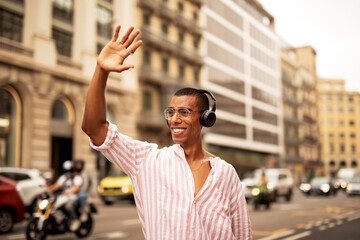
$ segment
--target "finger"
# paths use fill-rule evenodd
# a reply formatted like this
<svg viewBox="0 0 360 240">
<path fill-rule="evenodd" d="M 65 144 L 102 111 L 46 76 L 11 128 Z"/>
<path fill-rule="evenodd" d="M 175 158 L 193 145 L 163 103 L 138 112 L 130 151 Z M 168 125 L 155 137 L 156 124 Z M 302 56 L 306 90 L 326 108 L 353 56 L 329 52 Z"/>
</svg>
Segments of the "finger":
<svg viewBox="0 0 360 240">
<path fill-rule="evenodd" d="M 124 47 L 129 47 L 133 42 L 135 38 L 139 35 L 140 31 L 140 29 L 139 31 L 138 29 L 134 31 L 129 38 L 124 44 Z"/>
<path fill-rule="evenodd" d="M 121 25 L 117 25 L 112 39 L 113 42 L 116 42 L 118 38 L 121 27 Z"/>
<path fill-rule="evenodd" d="M 122 38 L 120 42 L 121 44 L 125 44 L 127 41 L 130 35 L 134 28 L 132 25 L 127 31 L 123 37 Z"/>
<path fill-rule="evenodd" d="M 127 70 L 131 68 L 134 68 L 134 65 L 128 64 L 124 64 L 126 65 L 120 65 L 116 70 L 116 72 L 120 72 L 119 73 L 123 71 Z"/>
<path fill-rule="evenodd" d="M 135 52 L 142 44 L 142 40 L 139 40 L 129 48 L 128 47 L 128 51 L 132 54 L 131 55 L 135 53 Z"/>
</svg>

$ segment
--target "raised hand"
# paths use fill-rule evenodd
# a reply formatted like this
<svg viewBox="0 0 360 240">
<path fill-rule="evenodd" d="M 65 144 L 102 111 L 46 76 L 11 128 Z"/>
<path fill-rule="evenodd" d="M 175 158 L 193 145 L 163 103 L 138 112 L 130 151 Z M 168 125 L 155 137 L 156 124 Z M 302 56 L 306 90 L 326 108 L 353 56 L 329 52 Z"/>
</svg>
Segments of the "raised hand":
<svg viewBox="0 0 360 240">
<path fill-rule="evenodd" d="M 118 25 L 115 30 L 112 40 L 103 48 L 99 55 L 97 60 L 97 64 L 101 67 L 101 69 L 107 72 L 121 72 L 129 69 L 135 66 L 131 64 L 124 64 L 124 61 L 128 56 L 133 54 L 137 49 L 137 48 L 141 46 L 142 42 L 141 40 L 137 41 L 133 44 L 134 40 L 140 32 L 139 30 L 135 30 L 133 33 L 134 27 L 130 27 L 120 41 L 117 41 L 121 27 L 122 26 Z"/>
</svg>

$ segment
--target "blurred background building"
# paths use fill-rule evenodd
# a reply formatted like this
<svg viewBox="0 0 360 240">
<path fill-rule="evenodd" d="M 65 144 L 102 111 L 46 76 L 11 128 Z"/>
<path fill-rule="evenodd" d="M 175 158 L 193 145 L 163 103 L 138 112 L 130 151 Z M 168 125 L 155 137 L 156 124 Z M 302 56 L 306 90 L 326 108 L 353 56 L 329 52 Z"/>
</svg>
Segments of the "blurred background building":
<svg viewBox="0 0 360 240">
<path fill-rule="evenodd" d="M 359 137 L 360 129 L 360 125 L 359 121 L 360 117 L 360 95 L 358 92 L 346 91 L 344 80 L 336 79 L 319 79 L 319 83 L 318 87 L 320 95 L 319 104 L 319 117 L 321 137 L 322 147 L 322 159 L 324 164 L 325 172 L 329 173 L 332 176 L 336 176 L 336 174 L 340 168 L 356 168 L 360 170 L 359 161 L 360 163 L 360 141 Z"/>
<path fill-rule="evenodd" d="M 294 178 L 297 183 L 304 181 L 309 177 L 313 175 L 319 175 L 323 174 L 322 169 L 322 163 L 321 158 L 318 120 L 318 110 L 317 108 L 318 100 L 316 66 L 316 53 L 314 49 L 309 46 L 295 48 L 291 47 L 282 47 L 281 54 L 282 83 L 284 120 L 285 166 L 292 170 Z"/>
<path fill-rule="evenodd" d="M 282 111 L 278 37 L 273 29 L 274 18 L 255 1 L 240 0 L 236 1 L 215 1 L 207 0 L 203 6 L 204 28 L 204 64 L 202 86 L 211 90 L 217 96 L 217 124 L 206 133 L 205 139 L 210 151 L 222 157 L 234 165 L 240 174 L 246 171 L 263 166 L 279 166 L 283 149 Z"/>
</svg>

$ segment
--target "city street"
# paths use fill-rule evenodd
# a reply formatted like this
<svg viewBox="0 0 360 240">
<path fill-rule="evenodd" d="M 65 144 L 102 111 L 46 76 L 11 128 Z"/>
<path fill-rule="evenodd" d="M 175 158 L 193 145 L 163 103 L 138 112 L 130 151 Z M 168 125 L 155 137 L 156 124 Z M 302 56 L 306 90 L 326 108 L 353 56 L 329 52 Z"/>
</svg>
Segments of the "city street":
<svg viewBox="0 0 360 240">
<path fill-rule="evenodd" d="M 283 199 L 279 199 L 279 201 L 271 206 L 270 211 L 263 208 L 255 211 L 250 201 L 249 204 L 249 212 L 251 217 L 253 232 L 253 238 L 257 240 L 262 240 L 285 239 L 290 240 L 301 239 L 305 240 L 330 239 L 340 239 L 344 240 L 353 239 L 359 239 L 360 233 L 360 197 L 348 197 L 340 191 L 336 196 L 324 197 L 320 196 L 314 197 L 306 197 L 297 191 L 292 201 L 288 203 Z M 87 238 L 92 240 L 109 239 L 143 239 L 143 237 L 135 206 L 129 202 L 118 202 L 111 206 L 105 206 L 100 201 L 96 200 L 99 213 L 95 217 L 95 227 L 91 236 Z M 11 233 L 0 236 L 3 240 L 25 239 L 24 233 L 26 222 L 15 225 L 14 229 Z M 65 235 L 50 236 L 46 239 L 64 239 L 62 240 L 76 239 L 75 235 L 69 233 Z"/>
</svg>

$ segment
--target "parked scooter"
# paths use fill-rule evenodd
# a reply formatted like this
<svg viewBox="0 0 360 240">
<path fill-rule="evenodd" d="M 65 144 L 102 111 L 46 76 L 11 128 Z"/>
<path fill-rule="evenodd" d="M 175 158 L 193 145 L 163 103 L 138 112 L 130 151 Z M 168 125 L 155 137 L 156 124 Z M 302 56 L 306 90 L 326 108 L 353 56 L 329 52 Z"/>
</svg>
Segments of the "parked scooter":
<svg viewBox="0 0 360 240">
<path fill-rule="evenodd" d="M 67 196 L 61 195 L 56 195 L 48 193 L 44 193 L 40 195 L 38 202 L 38 210 L 34 212 L 26 228 L 26 238 L 29 240 L 44 240 L 47 235 L 53 235 L 62 234 L 70 231 L 70 224 L 71 222 L 68 211 L 66 210 L 65 205 L 68 200 Z M 74 232 L 78 238 L 82 238 L 86 237 L 91 233 L 93 226 L 93 222 L 92 213 L 97 213 L 97 209 L 92 203 L 88 203 L 86 207 L 86 213 L 81 214 L 79 210 L 78 208 L 77 213 L 79 217 L 81 215 L 81 224 L 79 228 Z"/>
<path fill-rule="evenodd" d="M 251 191 L 253 198 L 254 210 L 256 210 L 258 209 L 260 205 L 265 205 L 266 209 L 269 209 L 272 201 L 272 195 L 270 191 L 268 190 L 266 186 L 256 186 L 252 189 L 252 193 Z"/>
</svg>

